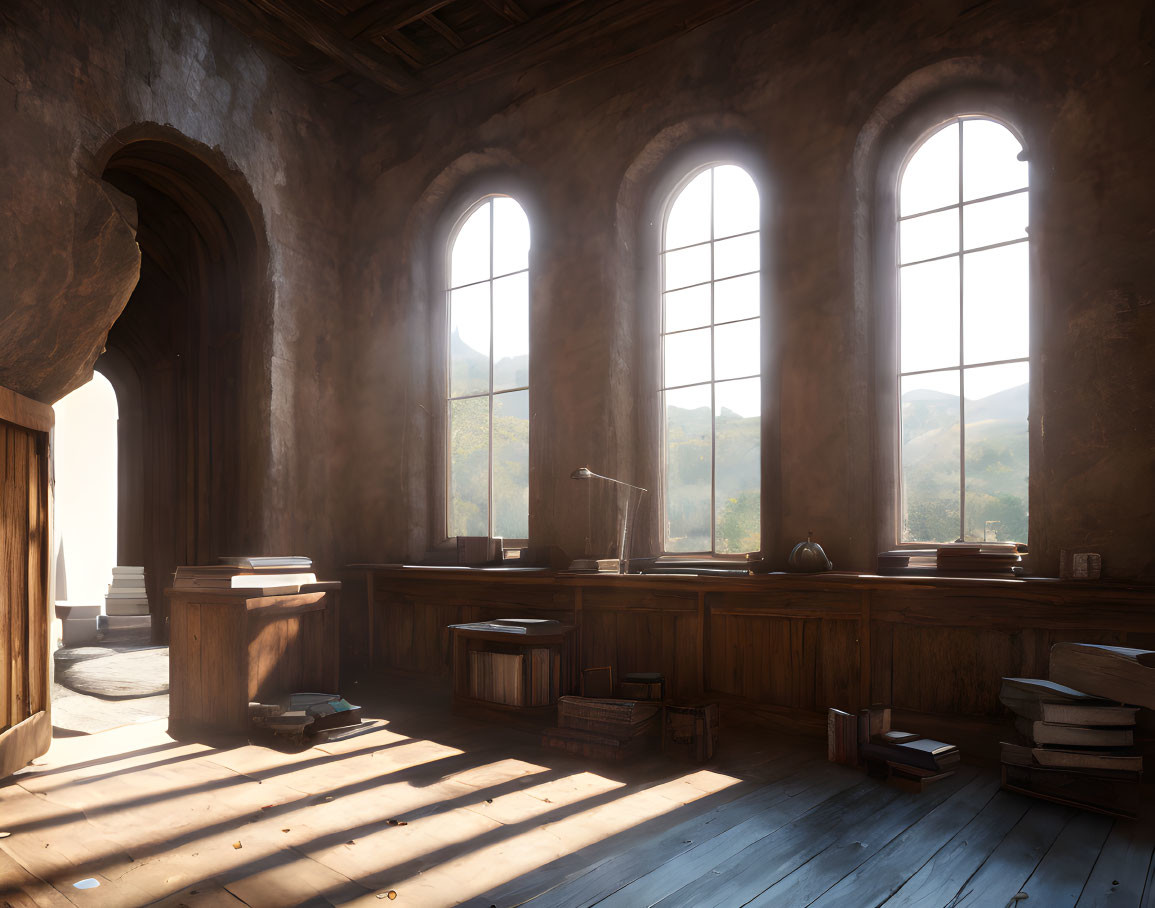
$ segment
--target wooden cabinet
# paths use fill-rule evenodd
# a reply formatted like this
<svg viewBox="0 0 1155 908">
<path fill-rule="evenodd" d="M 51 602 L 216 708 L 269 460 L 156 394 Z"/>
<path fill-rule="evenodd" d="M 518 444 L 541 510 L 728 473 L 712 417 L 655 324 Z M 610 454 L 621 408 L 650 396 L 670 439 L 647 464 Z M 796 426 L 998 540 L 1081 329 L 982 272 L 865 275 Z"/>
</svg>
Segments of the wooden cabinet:
<svg viewBox="0 0 1155 908">
<path fill-rule="evenodd" d="M 166 591 L 170 612 L 170 734 L 178 739 L 218 734 L 246 734 L 250 727 L 247 705 L 252 700 L 277 700 L 297 691 L 339 692 L 338 638 L 339 618 L 339 592 L 335 590 L 288 595 L 253 597 L 242 592 L 210 592 L 170 589 Z"/>
<path fill-rule="evenodd" d="M 558 697 L 576 692 L 577 678 L 574 627 L 562 625 L 557 633 L 528 635 L 487 631 L 450 626 L 452 646 L 453 694 L 455 704 L 526 710 L 537 708 L 553 709 Z M 506 668 L 512 668 L 513 684 L 507 672 L 505 684 L 487 685 L 485 678 L 494 679 L 495 666 L 491 657 L 501 660 Z"/>
</svg>

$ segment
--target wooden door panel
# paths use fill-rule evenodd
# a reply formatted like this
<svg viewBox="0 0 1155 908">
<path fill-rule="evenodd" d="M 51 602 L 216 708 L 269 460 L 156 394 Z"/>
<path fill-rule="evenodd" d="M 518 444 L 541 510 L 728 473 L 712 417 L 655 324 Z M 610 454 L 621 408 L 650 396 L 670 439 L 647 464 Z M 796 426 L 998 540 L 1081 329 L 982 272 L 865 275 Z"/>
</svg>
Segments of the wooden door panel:
<svg viewBox="0 0 1155 908">
<path fill-rule="evenodd" d="M 0 778 L 10 774 L 47 750 L 52 737 L 49 709 L 49 641 L 51 506 L 48 449 L 52 419 L 51 408 L 0 388 Z"/>
</svg>

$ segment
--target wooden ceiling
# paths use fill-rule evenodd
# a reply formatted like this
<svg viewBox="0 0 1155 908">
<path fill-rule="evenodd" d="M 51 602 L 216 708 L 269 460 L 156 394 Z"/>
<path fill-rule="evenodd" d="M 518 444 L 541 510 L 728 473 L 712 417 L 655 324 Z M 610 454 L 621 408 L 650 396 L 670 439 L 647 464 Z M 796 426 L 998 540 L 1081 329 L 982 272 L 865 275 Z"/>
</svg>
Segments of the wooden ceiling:
<svg viewBox="0 0 1155 908">
<path fill-rule="evenodd" d="M 554 82 L 617 62 L 664 38 L 700 25 L 752 0 L 200 0 L 248 36 L 285 59 L 310 79 L 370 96 L 411 96 L 433 90 L 462 87 L 492 76 L 545 64 L 555 69 Z"/>
</svg>

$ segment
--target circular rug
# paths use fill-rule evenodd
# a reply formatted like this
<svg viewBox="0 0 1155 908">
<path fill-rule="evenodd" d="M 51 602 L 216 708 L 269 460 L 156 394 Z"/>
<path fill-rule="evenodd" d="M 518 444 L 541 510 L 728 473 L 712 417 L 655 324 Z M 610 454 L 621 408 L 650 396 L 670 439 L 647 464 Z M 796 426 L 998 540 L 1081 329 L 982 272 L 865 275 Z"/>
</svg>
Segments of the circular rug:
<svg viewBox="0 0 1155 908">
<path fill-rule="evenodd" d="M 87 659 L 57 673 L 56 682 L 77 692 L 108 699 L 119 699 L 144 697 L 167 693 L 169 689 L 169 660 L 167 647 L 150 647 L 150 648 Z"/>
</svg>

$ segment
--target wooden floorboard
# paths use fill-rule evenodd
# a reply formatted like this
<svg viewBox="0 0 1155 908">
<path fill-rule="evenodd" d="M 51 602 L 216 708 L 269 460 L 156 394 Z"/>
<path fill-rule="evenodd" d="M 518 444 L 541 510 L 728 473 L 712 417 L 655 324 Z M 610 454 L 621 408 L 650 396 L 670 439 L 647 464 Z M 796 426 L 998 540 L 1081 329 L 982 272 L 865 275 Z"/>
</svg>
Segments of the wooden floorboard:
<svg viewBox="0 0 1155 908">
<path fill-rule="evenodd" d="M 914 906 L 1004 906 L 1017 891 L 1027 893 L 1026 908 L 1135 908 L 1155 897 L 1152 828 L 1002 792 L 991 769 L 964 766 L 954 777 L 913 795 L 826 761 L 819 742 L 744 728 L 723 728 L 716 759 L 701 766 L 652 755 L 630 764 L 599 764 L 541 748 L 532 734 L 449 712 L 445 690 L 394 680 L 381 698 L 357 692 L 370 720 L 354 733 L 296 752 L 252 744 L 217 746 L 173 743 L 162 722 L 131 725 L 94 735 L 58 739 L 45 757 L 0 786 L 0 874 L 0 905 L 267 906 L 336 904 L 564 908 L 658 905 L 847 908 Z M 97 880 L 96 889 L 74 889 L 83 878 Z"/>
</svg>

